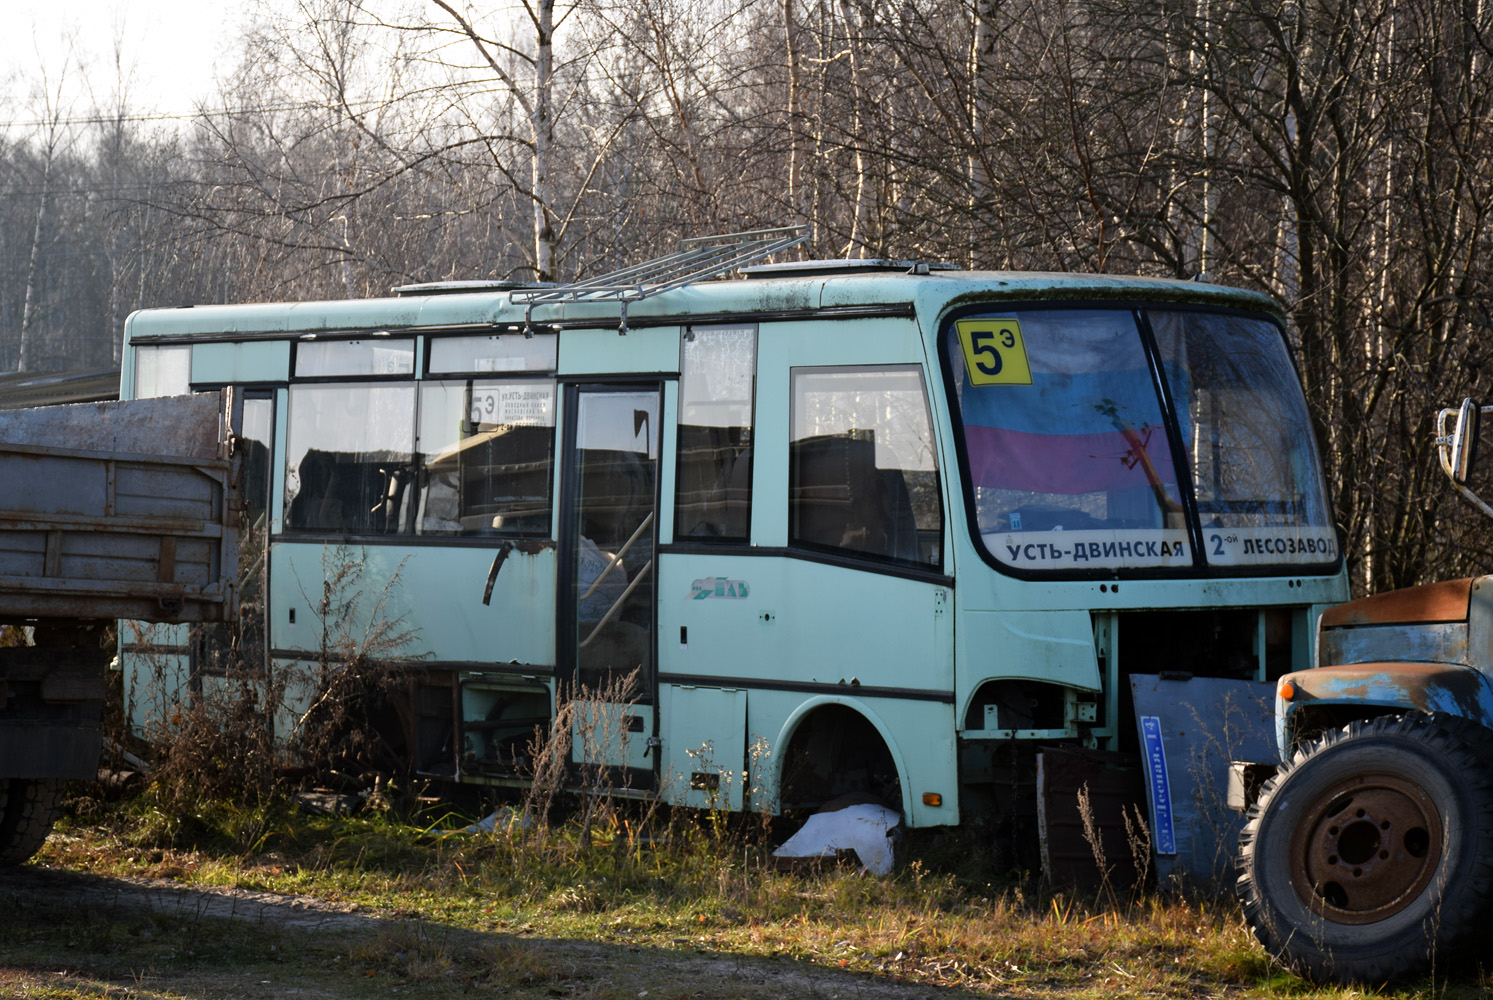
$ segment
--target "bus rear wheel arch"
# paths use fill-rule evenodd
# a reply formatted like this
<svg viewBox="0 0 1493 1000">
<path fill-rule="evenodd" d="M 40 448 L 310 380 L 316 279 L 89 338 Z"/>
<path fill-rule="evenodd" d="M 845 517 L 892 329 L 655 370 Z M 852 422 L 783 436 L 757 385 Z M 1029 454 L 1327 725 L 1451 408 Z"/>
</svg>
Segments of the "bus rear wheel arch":
<svg viewBox="0 0 1493 1000">
<path fill-rule="evenodd" d="M 895 758 L 880 731 L 864 714 L 844 704 L 826 704 L 812 709 L 796 723 L 783 751 L 779 771 L 779 802 L 781 811 L 813 810 L 833 800 L 849 796 L 861 796 L 900 811 L 903 807 L 902 783 Z"/>
</svg>

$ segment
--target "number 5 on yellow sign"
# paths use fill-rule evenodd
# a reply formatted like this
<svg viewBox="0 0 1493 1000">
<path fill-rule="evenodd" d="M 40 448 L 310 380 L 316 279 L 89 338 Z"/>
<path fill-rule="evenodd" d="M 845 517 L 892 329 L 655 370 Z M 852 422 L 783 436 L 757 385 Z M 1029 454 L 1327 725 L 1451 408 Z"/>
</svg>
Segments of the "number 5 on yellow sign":
<svg viewBox="0 0 1493 1000">
<path fill-rule="evenodd" d="M 956 321 L 956 327 L 972 385 L 1011 384 L 1032 385 L 1031 371 L 1018 320 L 1014 318 L 973 318 Z"/>
</svg>

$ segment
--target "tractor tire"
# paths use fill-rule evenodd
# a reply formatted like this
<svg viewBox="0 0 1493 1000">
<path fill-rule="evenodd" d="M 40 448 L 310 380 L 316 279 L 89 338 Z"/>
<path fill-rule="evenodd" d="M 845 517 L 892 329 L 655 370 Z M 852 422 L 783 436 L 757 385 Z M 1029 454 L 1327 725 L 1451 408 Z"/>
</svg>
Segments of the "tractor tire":
<svg viewBox="0 0 1493 1000">
<path fill-rule="evenodd" d="M 1380 983 L 1419 973 L 1478 927 L 1493 885 L 1493 733 L 1456 716 L 1414 714 L 1354 722 L 1300 751 L 1262 791 L 1259 802 L 1250 809 L 1240 840 L 1237 889 L 1248 923 L 1268 952 L 1309 980 Z"/>
<path fill-rule="evenodd" d="M 13 778 L 0 782 L 7 786 L 3 795 L 3 810 L 0 814 L 0 866 L 20 865 L 32 857 L 44 842 L 58 813 L 64 784 L 60 779 L 25 779 Z"/>
</svg>

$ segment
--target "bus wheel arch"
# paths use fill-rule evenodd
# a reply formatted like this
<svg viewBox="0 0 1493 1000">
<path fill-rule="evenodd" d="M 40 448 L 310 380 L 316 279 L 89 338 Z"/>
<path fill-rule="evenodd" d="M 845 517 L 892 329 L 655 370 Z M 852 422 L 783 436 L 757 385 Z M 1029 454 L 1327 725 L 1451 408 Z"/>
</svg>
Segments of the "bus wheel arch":
<svg viewBox="0 0 1493 1000">
<path fill-rule="evenodd" d="M 786 719 L 773 745 L 780 749 L 774 756 L 771 779 L 777 809 L 811 808 L 844 795 L 864 794 L 878 799 L 910 817 L 911 805 L 906 763 L 887 726 L 875 713 L 857 700 L 824 695 L 804 702 Z"/>
<path fill-rule="evenodd" d="M 999 729 L 1063 729 L 1069 726 L 1068 702 L 1090 702 L 1103 698 L 1099 689 L 1085 687 L 1044 676 L 1026 676 L 1005 674 L 985 677 L 973 686 L 959 715 L 964 720 L 963 727 L 968 730 Z M 995 710 L 998 722 L 994 727 L 986 724 L 990 709 Z"/>
</svg>

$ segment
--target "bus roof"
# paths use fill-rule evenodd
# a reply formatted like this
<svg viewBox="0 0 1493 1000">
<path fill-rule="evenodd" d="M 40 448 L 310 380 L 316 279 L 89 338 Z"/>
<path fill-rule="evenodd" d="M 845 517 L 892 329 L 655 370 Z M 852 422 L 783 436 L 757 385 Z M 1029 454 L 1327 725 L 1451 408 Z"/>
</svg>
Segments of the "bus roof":
<svg viewBox="0 0 1493 1000">
<path fill-rule="evenodd" d="M 949 270 L 916 265 L 906 270 L 834 268 L 839 262 L 825 262 L 829 268 L 754 268 L 747 279 L 701 281 L 625 303 L 625 315 L 630 326 L 759 319 L 833 317 L 853 313 L 916 315 L 929 324 L 951 307 L 982 302 L 1158 302 L 1282 313 L 1275 301 L 1265 294 L 1196 281 L 1080 273 Z M 490 290 L 456 293 L 443 289 L 424 296 L 406 290 L 398 297 L 233 305 L 213 305 L 141 310 L 131 316 L 126 329 L 131 343 L 218 340 L 286 339 L 314 334 L 333 336 L 436 329 L 522 329 L 527 322 L 540 329 L 618 326 L 624 307 L 616 300 L 515 303 L 515 290 Z"/>
</svg>

